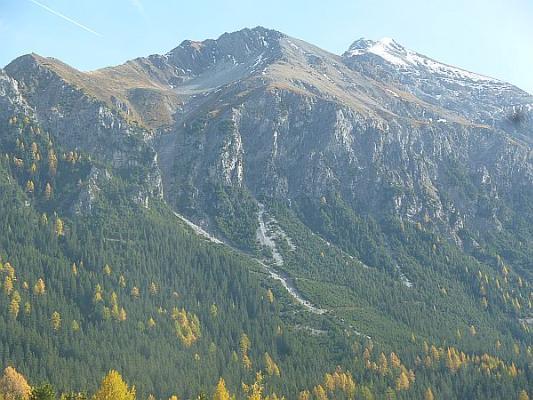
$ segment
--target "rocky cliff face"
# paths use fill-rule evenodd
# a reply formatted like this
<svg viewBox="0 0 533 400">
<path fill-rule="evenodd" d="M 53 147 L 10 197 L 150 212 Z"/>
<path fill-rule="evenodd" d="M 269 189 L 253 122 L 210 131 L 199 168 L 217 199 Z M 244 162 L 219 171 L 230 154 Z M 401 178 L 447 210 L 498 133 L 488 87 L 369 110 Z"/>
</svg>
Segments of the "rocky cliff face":
<svg viewBox="0 0 533 400">
<path fill-rule="evenodd" d="M 83 89 L 72 84 L 47 66 L 46 60 L 36 55 L 27 55 L 14 61 L 6 67 L 6 71 L 15 83 L 16 93 L 25 107 L 24 114 L 32 115 L 45 131 L 52 135 L 53 140 L 68 150 L 79 150 L 108 165 L 123 174 L 130 174 L 134 171 L 143 176 L 139 190 L 138 201 L 145 204 L 148 197 L 162 197 L 162 188 L 156 153 L 144 142 L 149 132 L 126 120 L 119 110 L 110 108 L 103 102 L 88 95 Z"/>
<path fill-rule="evenodd" d="M 356 211 L 377 216 L 393 215 L 402 219 L 429 224 L 460 242 L 457 232 L 467 225 L 476 230 L 490 228 L 501 229 L 507 207 L 513 207 L 514 191 L 531 196 L 533 177 L 531 154 L 530 96 L 511 85 L 434 62 L 419 55 L 410 65 L 395 54 L 413 58 L 415 54 L 392 42 L 378 55 L 367 51 L 375 42 L 358 42 L 341 58 L 289 37 L 277 35 L 259 42 L 272 43 L 269 48 L 260 48 L 261 52 L 239 52 L 240 61 L 248 56 L 262 67 L 249 69 L 214 89 L 210 86 L 191 97 L 183 111 L 176 114 L 177 123 L 171 131 L 158 137 L 155 147 L 160 153 L 169 199 L 179 208 L 186 204 L 195 204 L 190 211 L 194 214 L 207 208 L 206 185 L 220 184 L 249 190 L 254 197 L 265 196 L 287 201 L 304 195 L 319 199 L 329 193 L 338 192 Z M 181 46 L 195 47 L 188 55 L 201 65 L 194 68 L 197 81 L 209 81 L 213 75 L 224 75 L 232 66 L 218 56 L 211 58 L 193 56 L 198 49 L 219 49 L 217 42 L 186 43 Z M 235 35 L 233 48 L 254 48 L 255 37 Z M 517 110 L 519 117 L 509 117 L 509 110 Z M 186 52 L 180 47 L 180 57 Z"/>
<path fill-rule="evenodd" d="M 460 242 L 458 231 L 466 226 L 480 232 L 488 228 L 501 229 L 524 201 L 532 198 L 533 176 L 532 162 L 533 97 L 507 83 L 451 67 L 414 52 L 389 39 L 379 41 L 357 40 L 343 56 L 331 54 L 314 46 L 272 30 L 257 28 L 222 35 L 219 39 L 200 42 L 186 41 L 165 55 L 155 55 L 86 74 L 63 67 L 35 55 L 19 58 L 6 68 L 10 85 L 19 88 L 6 95 L 13 102 L 26 101 L 45 128 L 57 133 L 57 139 L 68 148 L 80 148 L 119 169 L 145 168 L 146 195 L 160 196 L 164 186 L 167 201 L 193 218 L 213 221 L 213 194 L 217 187 L 248 193 L 252 199 L 264 196 L 288 203 L 303 196 L 319 200 L 332 193 L 338 194 L 357 212 L 378 217 L 389 216 L 426 224 Z M 114 88 L 127 81 L 127 95 Z M 106 87 L 95 91 L 93 78 Z"/>
</svg>

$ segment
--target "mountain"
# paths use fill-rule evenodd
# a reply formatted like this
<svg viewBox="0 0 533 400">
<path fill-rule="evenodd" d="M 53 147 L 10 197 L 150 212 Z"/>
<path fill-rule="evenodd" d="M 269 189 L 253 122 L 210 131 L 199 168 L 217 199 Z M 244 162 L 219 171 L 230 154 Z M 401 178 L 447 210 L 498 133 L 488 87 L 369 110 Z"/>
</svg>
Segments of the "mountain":
<svg viewBox="0 0 533 400">
<path fill-rule="evenodd" d="M 45 303 L 21 286 L 4 292 L 4 324 L 21 335 L 16 341 L 4 329 L 1 338 L 3 363 L 16 363 L 32 379 L 49 380 L 62 389 L 94 389 L 94 381 L 114 362 L 139 385 L 142 394 L 194 396 L 201 390 L 209 392 L 222 375 L 236 392 L 242 382 L 253 382 L 255 369 L 275 371 L 270 362 L 276 359 L 282 374 L 268 374 L 266 388 L 294 399 L 302 389 L 319 385 L 326 371 L 351 371 L 358 384 L 357 397 L 369 392 L 381 399 L 390 388 L 399 398 L 422 398 L 429 386 L 441 398 L 510 398 L 531 383 L 531 291 L 533 248 L 533 166 L 532 162 L 533 96 L 505 82 L 452 67 L 405 48 L 391 39 L 355 41 L 343 55 L 336 55 L 276 31 L 257 26 L 201 42 L 185 41 L 164 55 L 153 55 L 91 72 L 81 72 L 57 60 L 33 54 L 20 57 L 0 71 L 0 142 L 2 151 L 3 221 L 0 253 L 22 274 L 15 285 L 43 278 L 50 283 Z M 53 330 L 48 319 L 59 309 L 63 319 L 83 326 L 77 338 L 70 329 Z M 35 309 L 12 319 L 13 289 Z M 65 372 L 85 363 L 91 367 L 86 379 Z M 199 359 L 206 374 L 193 376 Z M 398 352 L 403 362 L 383 355 Z M 252 341 L 243 351 L 242 334 Z"/>
</svg>

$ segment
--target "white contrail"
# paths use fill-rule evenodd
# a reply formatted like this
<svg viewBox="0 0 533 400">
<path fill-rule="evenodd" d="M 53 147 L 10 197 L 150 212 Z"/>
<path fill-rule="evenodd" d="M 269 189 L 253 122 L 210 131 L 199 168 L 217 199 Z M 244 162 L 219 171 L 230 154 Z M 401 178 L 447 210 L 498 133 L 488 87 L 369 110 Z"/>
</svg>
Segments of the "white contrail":
<svg viewBox="0 0 533 400">
<path fill-rule="evenodd" d="M 41 7 L 51 13 L 77 26 L 97 36 L 101 37 L 103 36 L 99 33 L 80 23 L 62 14 L 35 0 L 28 0 L 31 2 Z"/>
</svg>

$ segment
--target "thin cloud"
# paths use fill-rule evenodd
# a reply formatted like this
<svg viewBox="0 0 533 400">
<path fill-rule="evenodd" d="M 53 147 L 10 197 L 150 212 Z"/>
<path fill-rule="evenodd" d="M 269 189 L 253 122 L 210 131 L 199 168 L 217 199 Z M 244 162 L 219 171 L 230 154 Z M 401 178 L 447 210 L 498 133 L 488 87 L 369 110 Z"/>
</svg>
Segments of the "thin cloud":
<svg viewBox="0 0 533 400">
<path fill-rule="evenodd" d="M 141 0 L 130 0 L 130 2 L 135 9 L 143 16 L 146 16 L 145 11 L 143 3 L 142 4 Z"/>
<path fill-rule="evenodd" d="M 64 15 L 59 12 L 54 10 L 47 6 L 35 0 L 27 0 L 29 1 L 51 13 L 77 26 L 99 37 L 102 37 L 103 35 L 84 25 Z"/>
</svg>

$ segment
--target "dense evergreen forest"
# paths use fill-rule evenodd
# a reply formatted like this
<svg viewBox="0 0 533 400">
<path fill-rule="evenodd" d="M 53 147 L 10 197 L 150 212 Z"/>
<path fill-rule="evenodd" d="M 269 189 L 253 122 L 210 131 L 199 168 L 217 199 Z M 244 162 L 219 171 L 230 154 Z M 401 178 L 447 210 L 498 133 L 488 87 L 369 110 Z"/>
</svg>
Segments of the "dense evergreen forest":
<svg viewBox="0 0 533 400">
<path fill-rule="evenodd" d="M 75 149 L 61 149 L 39 125 L 24 115 L 15 115 L 0 124 L 0 364 L 6 369 L 0 381 L 0 399 L 132 399 L 136 398 L 183 399 L 328 399 L 527 399 L 531 391 L 533 357 L 529 327 L 520 321 L 531 308 L 531 282 L 509 268 L 499 255 L 502 246 L 510 250 L 504 257 L 526 268 L 532 250 L 509 246 L 505 237 L 495 237 L 482 254 L 467 255 L 423 226 L 404 224 L 392 218 L 379 221 L 353 214 L 336 192 L 318 202 L 305 198 L 297 199 L 293 207 L 262 199 L 295 245 L 282 238 L 277 243 L 286 263 L 279 268 L 294 277 L 295 287 L 329 312 L 315 315 L 302 309 L 278 282 L 270 278 L 257 260 L 264 248 L 233 234 L 245 251 L 204 240 L 183 223 L 162 200 L 151 199 L 148 207 L 133 200 L 138 180 L 134 173 L 123 174 Z M 227 216 L 231 195 L 217 191 L 222 206 L 219 223 L 228 232 L 243 231 Z M 427 285 L 412 287 L 406 277 Z M 88 213 L 86 196 L 93 196 Z M 522 227 L 525 236 L 530 234 L 530 227 Z"/>
</svg>

